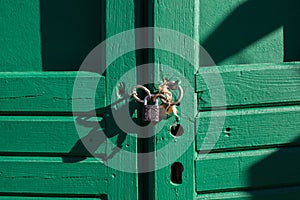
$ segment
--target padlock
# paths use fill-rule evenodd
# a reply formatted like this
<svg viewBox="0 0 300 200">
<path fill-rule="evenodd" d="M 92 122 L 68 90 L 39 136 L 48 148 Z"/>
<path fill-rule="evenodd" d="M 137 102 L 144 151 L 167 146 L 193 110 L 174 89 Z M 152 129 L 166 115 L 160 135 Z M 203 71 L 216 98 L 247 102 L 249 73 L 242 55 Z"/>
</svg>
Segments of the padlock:
<svg viewBox="0 0 300 200">
<path fill-rule="evenodd" d="M 158 99 L 155 100 L 155 104 L 153 105 L 148 105 L 148 96 L 146 96 L 144 100 L 143 113 L 143 121 L 148 122 L 159 122 L 159 113 L 160 115 L 159 110 Z"/>
</svg>

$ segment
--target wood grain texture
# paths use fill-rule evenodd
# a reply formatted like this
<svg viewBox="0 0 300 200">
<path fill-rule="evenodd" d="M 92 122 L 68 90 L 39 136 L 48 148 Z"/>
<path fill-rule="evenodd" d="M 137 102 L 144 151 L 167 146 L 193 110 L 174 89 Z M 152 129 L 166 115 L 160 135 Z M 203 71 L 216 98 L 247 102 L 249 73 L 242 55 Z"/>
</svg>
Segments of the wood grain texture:
<svg viewBox="0 0 300 200">
<path fill-rule="evenodd" d="M 13 193 L 24 193 L 57 194 L 89 194 L 100 195 L 107 194 L 107 167 L 101 162 L 94 158 L 89 159 L 83 162 L 73 163 L 64 163 L 61 158 L 39 157 L 0 157 L 0 192 Z"/>
<path fill-rule="evenodd" d="M 189 91 L 190 85 L 194 87 L 194 67 L 180 56 L 171 51 L 177 49 L 184 53 L 186 57 L 193 58 L 198 56 L 193 47 L 185 45 L 185 41 L 181 41 L 177 36 L 176 32 L 183 34 L 187 37 L 197 39 L 197 30 L 198 25 L 195 16 L 198 16 L 197 10 L 198 6 L 196 0 L 164 0 L 162 1 L 154 1 L 154 27 L 167 28 L 172 33 L 168 35 L 164 31 L 154 30 L 154 46 L 157 47 L 154 51 L 154 58 L 155 68 L 154 79 L 155 83 L 161 83 L 163 76 L 173 81 L 180 80 L 182 88 L 190 94 L 184 96 L 184 100 L 180 103 L 181 117 L 181 123 L 184 132 L 182 136 L 174 137 L 170 132 L 170 128 L 175 121 L 174 117 L 162 121 L 155 127 L 154 148 L 156 152 L 155 162 L 157 167 L 161 167 L 160 164 L 167 160 L 169 164 L 161 169 L 155 171 L 155 179 L 154 184 L 155 195 L 154 199 L 163 200 L 171 199 L 182 200 L 188 199 L 191 200 L 196 199 L 194 166 L 195 146 L 193 135 L 194 129 L 194 124 L 192 120 L 196 113 L 195 104 L 196 96 L 193 91 Z M 183 169 L 181 177 L 180 176 L 180 169 L 172 169 L 172 165 L 176 162 L 182 164 Z M 171 173 L 182 179 L 182 183 L 172 182 Z M 171 50 L 170 52 L 160 50 L 161 47 Z M 164 66 L 168 66 L 175 71 L 171 71 Z"/>
<path fill-rule="evenodd" d="M 138 173 L 131 173 L 126 172 L 126 168 L 135 169 L 136 172 L 138 171 L 137 166 L 137 137 L 127 137 L 126 144 L 130 147 L 132 154 L 126 157 L 122 151 L 116 154 L 114 158 L 107 160 L 108 167 L 108 199 L 115 199 L 113 200 L 125 199 L 138 200 L 138 181 L 144 181 L 142 180 L 138 180 Z M 117 94 L 118 90 L 115 90 L 121 82 L 124 82 L 126 86 L 125 90 L 129 92 L 132 86 L 136 84 L 136 56 L 135 52 L 130 52 L 124 55 L 119 55 L 113 63 L 106 68 L 106 93 L 107 105 L 113 103 L 120 98 Z M 135 21 L 137 20 L 135 14 L 135 0 L 110 0 L 106 2 L 106 36 L 110 37 L 128 30 L 135 28 Z M 125 48 L 134 46 L 135 36 L 129 38 L 125 38 L 121 41 L 116 41 L 111 44 L 106 46 L 106 62 L 111 61 L 121 51 Z M 109 132 L 113 131 L 117 128 L 123 129 L 128 127 L 121 126 L 107 122 L 107 131 Z M 115 146 L 107 144 L 107 149 L 111 149 Z M 128 71 L 132 72 L 128 76 L 122 77 Z M 123 102 L 116 107 L 121 108 Z M 125 170 L 118 170 L 117 167 L 123 168 Z M 123 111 L 128 113 L 128 110 Z M 113 138 L 112 141 L 116 141 Z"/>
<path fill-rule="evenodd" d="M 261 104 L 280 104 L 299 101 L 300 97 L 300 78 L 299 80 L 300 72 L 300 68 L 299 63 L 288 63 L 284 64 L 268 64 L 224 66 L 221 66 L 209 68 L 204 67 L 200 68 L 196 77 L 196 93 L 198 91 L 199 109 L 208 109 L 212 107 L 230 107 L 249 106 Z M 222 79 L 222 84 L 218 82 L 208 87 L 202 77 L 213 78 L 218 78 L 218 73 Z M 217 99 L 212 99 L 212 96 L 216 96 L 221 90 L 223 87 L 225 90 L 226 102 L 222 102 Z"/>
<path fill-rule="evenodd" d="M 30 197 L 14 196 L 0 196 L 0 199 L 3 200 L 105 200 L 107 199 L 103 197 L 97 198 L 90 198 L 82 197 L 84 198 L 77 197 L 79 198 L 75 197 L 64 197 L 66 198 L 62 197 L 38 197 L 38 194 L 35 198 L 35 196 Z"/>
<path fill-rule="evenodd" d="M 87 126 L 81 123 L 81 121 L 71 117 L 47 116 L 34 116 L 30 117 L 26 116 L 0 116 L 0 130 L 1 128 L 0 137 L 0 153 L 31 153 L 60 155 L 65 154 L 69 156 L 90 156 L 90 153 L 86 150 L 94 146 L 94 151 L 104 145 L 106 140 L 104 133 L 98 132 L 96 125 L 98 125 L 101 130 L 101 118 L 96 118 L 87 122 L 95 126 Z M 82 143 L 79 143 L 81 139 Z"/>
<path fill-rule="evenodd" d="M 232 192 L 225 192 L 206 194 L 200 194 L 197 196 L 197 200 L 219 200 L 223 199 L 232 200 L 253 200 L 251 199 L 260 200 L 272 200 L 293 199 L 298 199 L 300 194 L 300 187 L 288 187 L 286 188 L 279 188 L 264 190 L 256 190 Z"/>
<path fill-rule="evenodd" d="M 240 148 L 256 148 L 264 146 L 289 145 L 300 145 L 300 141 L 296 140 L 300 135 L 300 106 L 283 106 L 281 107 L 259 108 L 254 108 L 230 110 L 206 112 L 200 112 L 196 122 L 197 131 L 196 136 L 197 150 L 210 150 L 203 145 L 204 139 L 207 135 L 211 135 L 220 136 L 215 144 L 210 144 L 213 146 L 213 150 L 224 150 Z M 221 127 L 215 126 L 211 127 L 211 121 L 214 120 L 220 121 L 225 118 L 225 124 Z M 206 143 L 210 143 L 207 139 Z"/>
<path fill-rule="evenodd" d="M 74 112 L 87 111 L 95 109 L 93 105 L 93 100 L 97 109 L 105 106 L 105 78 L 95 73 L 83 72 L 21 72 L 19 73 L 0 73 L 0 105 L 1 103 L 0 111 L 5 112 L 69 112 L 76 111 Z M 75 102 L 76 107 L 73 110 L 72 106 Z M 74 88 L 76 89 L 76 93 L 72 93 Z M 75 80 L 77 84 L 74 86 Z"/>
<path fill-rule="evenodd" d="M 290 147 L 292 148 L 270 149 L 263 150 L 243 151 L 209 154 L 204 158 L 196 160 L 196 178 L 197 192 L 217 191 L 234 190 L 246 188 L 248 189 L 253 188 L 266 188 L 299 185 L 300 183 L 300 175 L 298 172 L 300 166 L 300 162 L 297 161 L 300 154 L 300 147 Z"/>
<path fill-rule="evenodd" d="M 25 0 L 21 1 L 5 0 L 1 0 L 0 7 L 0 45 L 1 43 L 0 52 L 0 72 L 9 71 L 9 72 L 24 71 L 41 71 L 42 69 L 41 47 L 40 24 L 40 19 L 39 0 Z"/>
</svg>

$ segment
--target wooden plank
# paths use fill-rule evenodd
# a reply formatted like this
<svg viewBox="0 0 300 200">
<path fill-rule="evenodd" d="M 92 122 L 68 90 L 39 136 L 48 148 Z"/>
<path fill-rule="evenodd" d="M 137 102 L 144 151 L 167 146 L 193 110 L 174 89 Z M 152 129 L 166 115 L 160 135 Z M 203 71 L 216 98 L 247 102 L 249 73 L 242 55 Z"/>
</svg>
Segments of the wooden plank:
<svg viewBox="0 0 300 200">
<path fill-rule="evenodd" d="M 82 197 L 84 198 L 77 197 L 79 198 L 75 197 L 64 197 L 66 198 L 62 197 L 38 197 L 38 194 L 35 198 L 35 196 L 30 197 L 14 196 L 0 196 L 0 200 L 107 200 L 103 197 L 102 199 L 102 197 L 98 198 L 90 198 Z"/>
<path fill-rule="evenodd" d="M 299 63 L 289 63 L 285 64 L 272 64 L 228 66 L 208 67 L 199 68 L 198 74 L 196 76 L 196 92 L 198 92 L 199 108 L 202 109 L 208 109 L 212 107 L 234 107 L 255 105 L 262 104 L 279 104 L 298 101 L 299 103 L 300 95 L 300 81 L 299 76 L 300 68 Z M 223 80 L 210 84 L 208 88 L 203 77 L 212 80 L 215 78 L 219 78 L 219 75 Z M 221 92 L 223 87 L 225 89 L 226 101 L 221 101 L 217 99 L 218 95 L 215 95 Z"/>
<path fill-rule="evenodd" d="M 104 121 L 100 118 L 85 120 L 81 118 L 49 116 L 38 116 L 34 117 L 20 116 L 0 116 L 0 153 L 22 153 L 57 154 L 65 154 L 69 156 L 90 156 L 90 153 L 85 149 L 96 148 L 94 151 L 99 150 L 103 150 L 103 146 L 106 140 L 105 136 L 100 131 L 102 127 L 105 131 Z M 76 123 L 78 128 L 76 130 Z"/>
<path fill-rule="evenodd" d="M 300 185 L 300 174 L 298 173 L 300 165 L 299 159 L 300 153 L 300 147 L 290 148 L 272 149 L 221 153 L 209 154 L 204 158 L 199 158 L 196 162 L 196 188 L 198 192 L 217 191 L 257 188 L 266 188 L 287 186 Z"/>
<path fill-rule="evenodd" d="M 161 1 L 154 1 L 154 27 L 162 28 L 164 29 L 154 29 L 154 37 L 153 41 L 154 45 L 154 83 L 158 84 L 165 77 L 173 81 L 179 80 L 186 93 L 183 100 L 180 105 L 181 115 L 182 117 L 180 122 L 184 132 L 182 136 L 175 137 L 170 132 L 170 127 L 174 124 L 175 118 L 173 117 L 162 121 L 154 127 L 155 137 L 150 145 L 154 146 L 153 151 L 156 151 L 155 158 L 155 167 L 153 185 L 154 183 L 154 197 L 148 199 L 153 199 L 166 200 L 170 199 L 183 200 L 187 199 L 192 200 L 196 198 L 195 185 L 195 171 L 194 167 L 195 149 L 194 136 L 190 137 L 194 131 L 194 124 L 193 119 L 196 114 L 196 96 L 194 92 L 195 69 L 189 62 L 195 61 L 196 65 L 198 60 L 198 52 L 190 45 L 188 38 L 198 40 L 198 28 L 199 6 L 199 0 L 165 0 Z M 193 59 L 188 61 L 183 59 L 182 56 Z M 164 162 L 168 161 L 167 166 L 161 167 Z M 164 51 L 159 48 L 167 49 L 170 51 Z M 185 40 L 179 37 L 185 35 Z M 183 55 L 175 54 L 179 52 Z M 174 147 L 176 141 L 178 145 Z M 178 164 L 177 168 L 174 164 Z"/>
<path fill-rule="evenodd" d="M 85 194 L 102 195 L 107 194 L 107 167 L 98 160 L 94 158 L 88 159 L 83 162 L 67 163 L 62 162 L 62 158 L 40 157 L 0 157 L 0 192 L 11 193 L 28 193 L 51 194 Z"/>
<path fill-rule="evenodd" d="M 242 192 L 222 192 L 218 193 L 202 194 L 198 194 L 197 199 L 198 200 L 218 200 L 222 199 L 239 200 L 249 200 L 253 199 L 251 194 L 250 193 L 241 191 Z"/>
<path fill-rule="evenodd" d="M 225 1 L 219 0 L 200 0 L 199 33 L 201 44 L 208 52 L 217 65 L 240 64 L 263 63 L 280 62 L 284 62 L 284 38 L 283 17 L 278 17 L 281 15 L 290 15 L 289 12 L 282 9 L 283 5 L 280 3 L 274 2 L 271 7 L 268 2 L 240 0 Z M 252 10 L 256 10 L 256 15 L 252 15 Z M 268 14 L 266 17 L 266 10 L 268 10 Z M 259 7 L 259 10 L 255 9 Z M 206 63 L 202 63 L 204 66 Z"/>
<path fill-rule="evenodd" d="M 293 199 L 298 199 L 300 194 L 300 187 L 288 187 L 286 188 L 280 188 L 264 190 L 245 191 L 231 192 L 225 192 L 206 194 L 200 194 L 197 196 L 197 200 L 218 200 L 222 199 L 239 200 L 249 200 L 253 199 L 258 200 L 256 199 L 267 200 L 272 200 Z"/>
<path fill-rule="evenodd" d="M 98 156 L 105 158 L 110 156 L 112 149 L 116 146 L 120 139 L 124 137 L 124 141 L 121 143 L 123 150 L 130 151 L 135 151 L 136 147 L 132 141 L 132 140 L 136 139 L 129 136 L 117 129 L 108 133 L 105 126 L 105 120 L 99 117 L 99 118 L 86 119 L 79 117 L 75 118 L 71 117 L 47 116 L 0 116 L 0 138 L 0 154 L 5 155 L 34 155 L 57 156 L 62 156 L 66 160 L 76 160 L 71 156 L 76 156 L 77 161 L 85 160 L 85 157 Z M 116 127 L 117 125 L 111 118 L 105 118 L 113 124 L 113 122 Z M 114 145 L 110 148 L 106 145 L 108 141 Z"/>
<path fill-rule="evenodd" d="M 13 72 L 20 71 L 42 71 L 41 45 L 40 24 L 40 11 L 39 0 L 24 0 L 20 1 L 6 0 L 1 0 L 0 7 L 0 42 L 1 46 L 0 57 L 0 72 L 7 71 Z"/>
<path fill-rule="evenodd" d="M 98 108 L 105 106 L 105 78 L 95 73 L 83 72 L 21 72 L 19 73 L 0 73 L 0 111 L 5 112 L 53 112 L 89 111 L 95 109 L 92 102 L 95 100 L 95 106 Z M 73 90 L 75 79 L 77 84 L 75 87 L 77 93 L 73 93 Z M 72 105 L 77 105 L 73 110 Z"/>
<path fill-rule="evenodd" d="M 120 98 L 115 90 L 121 82 L 124 82 L 126 86 L 125 90 L 129 92 L 132 86 L 136 84 L 136 52 L 132 51 L 127 53 L 124 56 L 119 54 L 124 50 L 128 50 L 127 48 L 133 47 L 134 49 L 136 39 L 134 33 L 131 36 L 126 38 L 123 34 L 121 41 L 111 40 L 111 43 L 106 43 L 106 78 L 106 96 L 107 104 L 111 104 Z M 137 154 L 138 150 L 136 137 L 127 137 L 127 149 L 123 149 L 112 158 L 107 161 L 108 169 L 108 199 L 118 200 L 123 199 L 138 200 L 138 173 L 130 173 L 125 170 L 128 169 L 134 169 L 135 172 L 138 172 L 137 165 Z M 106 3 L 106 37 L 108 38 L 118 34 L 122 34 L 123 31 L 134 29 L 137 21 L 140 16 L 137 16 L 135 12 L 137 8 L 136 5 L 137 0 L 108 0 Z M 107 129 L 107 133 L 114 133 L 119 128 L 123 130 L 128 127 L 123 127 L 112 122 L 112 120 L 108 120 L 106 124 Z M 120 113 L 124 107 L 123 102 L 117 106 Z M 115 145 L 108 144 L 106 149 L 114 149 Z M 115 56 L 116 58 L 112 64 L 107 62 L 112 61 Z M 112 140 L 115 144 L 118 139 L 113 138 Z M 130 133 L 121 131 L 125 135 Z M 131 152 L 129 156 L 125 152 Z M 123 110 L 123 112 L 128 112 L 128 110 Z"/>
<path fill-rule="evenodd" d="M 196 138 L 197 150 L 211 150 L 206 148 L 213 146 L 213 150 L 221 150 L 239 148 L 256 148 L 260 146 L 293 145 L 300 145 L 300 141 L 295 139 L 300 136 L 300 106 L 283 106 L 281 107 L 259 108 L 242 109 L 205 112 L 200 112 L 196 121 L 197 133 Z M 221 121 L 225 119 L 225 123 L 222 127 L 216 126 L 211 126 L 211 121 Z M 209 141 L 204 138 L 210 135 L 220 136 L 217 141 L 213 140 Z M 206 145 L 203 144 L 205 140 Z M 216 144 L 212 143 L 216 142 Z"/>
</svg>

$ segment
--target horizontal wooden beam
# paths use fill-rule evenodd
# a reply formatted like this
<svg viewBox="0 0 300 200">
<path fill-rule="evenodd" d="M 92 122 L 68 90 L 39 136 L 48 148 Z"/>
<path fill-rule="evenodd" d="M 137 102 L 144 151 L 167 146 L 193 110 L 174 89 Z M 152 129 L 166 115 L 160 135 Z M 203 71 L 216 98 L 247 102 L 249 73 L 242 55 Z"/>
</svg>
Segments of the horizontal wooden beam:
<svg viewBox="0 0 300 200">
<path fill-rule="evenodd" d="M 295 186 L 297 187 L 291 187 L 275 188 L 264 190 L 254 190 L 246 191 L 228 192 L 224 192 L 205 194 L 200 194 L 197 196 L 197 200 L 208 200 L 206 199 L 213 200 L 229 199 L 242 200 L 249 200 L 256 199 L 273 200 L 292 199 L 296 199 L 299 197 L 300 193 L 300 186 Z"/>
<path fill-rule="evenodd" d="M 107 167 L 94 158 L 88 159 L 82 162 L 68 163 L 63 162 L 62 158 L 40 157 L 0 157 L 0 192 L 11 193 L 22 193 L 55 194 L 86 194 L 103 195 L 107 194 Z"/>
<path fill-rule="evenodd" d="M 300 152 L 300 147 L 292 147 L 288 148 L 284 148 L 259 150 L 243 151 L 220 153 L 209 154 L 204 158 L 199 157 L 196 161 L 196 187 L 198 192 L 238 190 L 256 188 L 266 188 L 287 186 L 300 185 L 300 177 L 299 170 L 300 164 L 299 160 Z"/>
<path fill-rule="evenodd" d="M 20 196 L 13 196 L 17 194 L 3 194 L 6 195 L 11 195 L 9 196 L 0 196 L 0 200 L 71 200 L 69 199 L 74 200 L 106 200 L 106 197 L 92 198 L 86 197 L 77 197 L 75 194 L 74 197 L 53 197 L 50 195 L 52 197 L 46 196 L 48 197 L 41 197 L 41 195 L 39 194 L 20 194 Z M 63 194 L 62 196 L 64 196 Z"/>
<path fill-rule="evenodd" d="M 224 150 L 240 148 L 248 149 L 251 148 L 257 148 L 262 146 L 295 145 L 300 145 L 300 141 L 298 138 L 300 135 L 300 106 L 280 106 L 282 107 L 259 108 L 238 109 L 232 110 L 211 111 L 207 112 L 200 112 L 196 122 L 196 136 L 197 150 L 211 150 L 206 147 L 213 147 L 213 150 Z M 224 124 L 214 126 L 212 122 L 224 120 Z M 213 138 L 217 137 L 217 140 L 205 140 L 205 138 L 209 136 Z M 206 144 L 204 145 L 204 140 Z"/>
<path fill-rule="evenodd" d="M 0 73 L 0 112 L 72 112 L 91 111 L 94 107 L 99 108 L 105 106 L 105 78 L 96 73 L 84 72 L 21 72 L 19 73 Z M 93 103 L 95 100 L 95 107 Z"/>
<path fill-rule="evenodd" d="M 198 94 L 199 109 L 202 110 L 219 107 L 231 107 L 250 106 L 262 104 L 279 104 L 298 101 L 299 103 L 300 95 L 300 78 L 299 80 L 300 73 L 300 63 L 287 63 L 283 64 L 267 64 L 245 65 L 209 67 L 200 67 L 196 77 L 196 91 Z M 225 93 L 226 101 L 220 100 L 220 94 L 222 94 L 222 89 Z M 207 80 L 211 81 L 208 86 Z"/>
<path fill-rule="evenodd" d="M 95 152 L 99 148 L 105 149 L 106 137 L 100 130 L 104 129 L 104 121 L 100 118 L 91 119 L 85 120 L 81 118 L 50 116 L 39 116 L 35 117 L 19 116 L 0 116 L 0 153 L 17 153 L 21 154 L 36 153 L 49 155 L 50 154 L 60 155 L 65 154 L 68 156 L 90 156 L 88 149 L 93 147 Z M 76 123 L 78 129 L 76 129 Z"/>
</svg>

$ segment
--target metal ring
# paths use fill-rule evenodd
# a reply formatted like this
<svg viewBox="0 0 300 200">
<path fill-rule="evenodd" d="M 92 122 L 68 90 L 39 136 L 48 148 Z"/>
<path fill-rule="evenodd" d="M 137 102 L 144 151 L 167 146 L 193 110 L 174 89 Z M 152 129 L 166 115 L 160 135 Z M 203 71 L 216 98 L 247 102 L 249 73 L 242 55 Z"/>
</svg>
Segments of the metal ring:
<svg viewBox="0 0 300 200">
<path fill-rule="evenodd" d="M 163 94 L 159 93 L 155 94 L 153 97 L 153 101 L 155 102 L 157 98 L 160 98 L 163 103 L 166 102 L 166 98 Z M 162 99 L 163 99 L 163 100 L 162 101 Z"/>
<path fill-rule="evenodd" d="M 144 103 L 144 100 L 141 100 L 137 95 L 136 89 L 140 89 L 144 90 L 147 94 L 148 97 L 151 98 L 151 93 L 149 89 L 144 86 L 140 85 L 137 85 L 132 88 L 132 92 L 131 93 L 134 99 L 141 103 Z"/>
<path fill-rule="evenodd" d="M 165 99 L 161 98 L 161 101 L 166 104 L 172 105 L 176 105 L 180 103 L 183 97 L 184 91 L 183 93 L 183 88 L 180 86 L 178 86 L 179 94 L 179 96 L 177 100 L 173 102 L 168 103 Z"/>
</svg>

